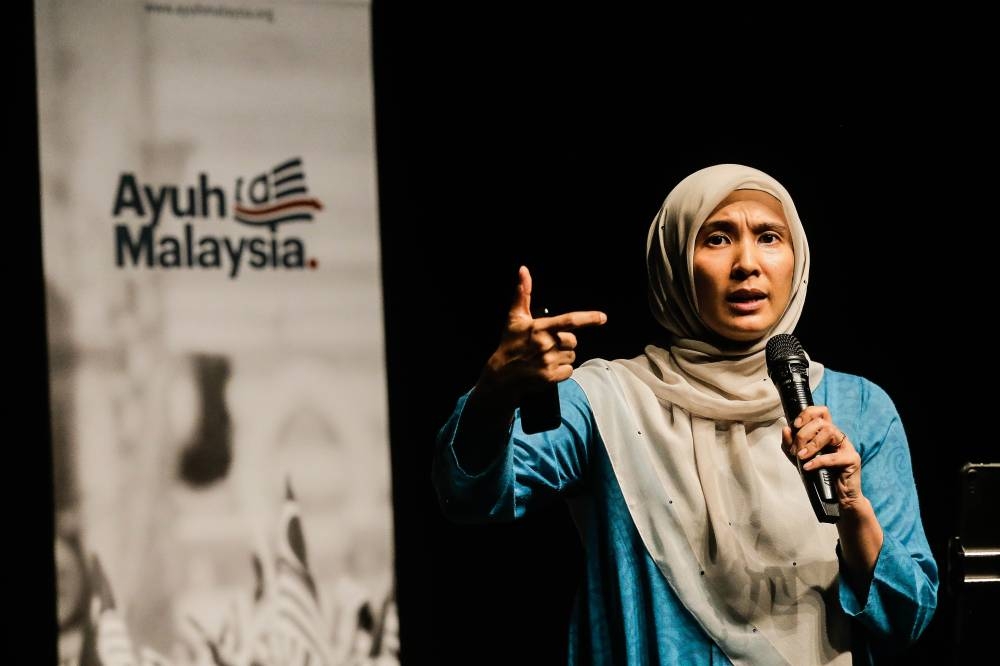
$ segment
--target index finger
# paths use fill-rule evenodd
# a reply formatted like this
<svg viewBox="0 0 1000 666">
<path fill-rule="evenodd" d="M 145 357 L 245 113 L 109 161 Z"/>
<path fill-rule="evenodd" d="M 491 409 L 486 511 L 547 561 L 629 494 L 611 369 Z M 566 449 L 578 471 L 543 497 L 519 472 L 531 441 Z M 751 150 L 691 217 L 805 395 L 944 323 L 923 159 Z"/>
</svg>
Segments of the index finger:
<svg viewBox="0 0 1000 666">
<path fill-rule="evenodd" d="M 832 422 L 832 418 L 830 418 L 828 409 L 823 405 L 809 405 L 803 409 L 797 417 L 793 421 L 791 425 L 797 428 L 801 428 L 813 420 L 818 419 Z"/>
<path fill-rule="evenodd" d="M 574 311 L 555 316 L 538 318 L 534 319 L 534 325 L 536 329 L 557 330 L 569 330 L 583 327 L 601 325 L 607 321 L 607 316 L 604 312 L 598 311 Z"/>
</svg>

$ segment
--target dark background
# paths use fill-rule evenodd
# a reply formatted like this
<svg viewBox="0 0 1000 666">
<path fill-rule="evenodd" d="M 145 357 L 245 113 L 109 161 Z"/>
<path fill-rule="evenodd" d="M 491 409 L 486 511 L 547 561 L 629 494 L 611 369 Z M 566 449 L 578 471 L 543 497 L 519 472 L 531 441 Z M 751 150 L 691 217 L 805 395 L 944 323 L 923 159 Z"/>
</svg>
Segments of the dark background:
<svg viewBox="0 0 1000 666">
<path fill-rule="evenodd" d="M 636 356 L 658 333 L 646 306 L 644 248 L 646 228 L 671 186 L 693 170 L 718 162 L 739 162 L 763 169 L 783 183 L 794 197 L 811 243 L 812 265 L 809 298 L 796 335 L 812 356 L 829 367 L 870 377 L 893 396 L 908 432 L 925 528 L 944 576 L 947 539 L 957 530 L 958 469 L 966 461 L 997 461 L 989 400 L 970 400 L 989 373 L 997 280 L 995 190 L 996 122 L 978 98 L 978 60 L 965 41 L 945 57 L 926 36 L 949 31 L 940 16 L 916 26 L 829 15 L 780 31 L 766 17 L 737 15 L 691 18 L 610 8 L 541 12 L 532 5 L 453 7 L 375 0 L 372 12 L 378 166 L 401 642 L 405 664 L 562 663 L 568 614 L 581 565 L 582 551 L 565 508 L 556 504 L 515 524 L 474 527 L 450 525 L 439 512 L 429 477 L 433 437 L 496 344 L 522 262 L 531 267 L 537 302 L 553 310 L 602 309 L 610 322 L 580 334 L 579 358 Z M 10 443 L 7 551 L 14 557 L 11 597 L 19 628 L 53 628 L 51 490 L 46 359 L 39 234 L 37 141 L 31 7 L 19 2 L 13 92 L 16 151 L 11 249 L 13 277 L 11 411 L 17 427 Z M 938 615 L 906 663 L 943 663 L 952 656 L 954 606 L 943 585 Z M 54 641 L 39 639 L 29 663 L 55 663 Z"/>
<path fill-rule="evenodd" d="M 696 24 L 671 16 L 605 8 L 547 14 L 522 6 L 501 11 L 413 8 L 376 1 L 374 15 L 374 62 L 399 591 L 404 655 L 409 663 L 563 663 L 568 615 L 581 566 L 582 550 L 565 508 L 559 504 L 511 525 L 472 527 L 448 524 L 438 509 L 429 476 L 434 435 L 497 344 L 521 262 L 533 271 L 536 302 L 554 310 L 601 309 L 610 315 L 606 326 L 580 332 L 579 358 L 635 356 L 658 332 L 646 305 L 644 247 L 647 227 L 670 188 L 693 170 L 718 162 L 741 162 L 769 172 L 790 190 L 809 236 L 812 256 L 811 289 L 796 335 L 814 358 L 835 369 L 862 374 L 884 387 L 895 400 L 909 437 L 925 529 L 944 576 L 948 537 L 955 535 L 961 463 L 1000 459 L 969 394 L 989 360 L 995 258 L 992 169 L 983 162 L 996 146 L 996 124 L 975 97 L 974 59 L 960 64 L 938 52 L 911 25 L 881 26 L 830 15 L 826 40 L 810 25 L 796 33 L 741 15 Z M 953 658 L 953 604 L 942 586 L 940 609 L 930 629 L 900 663 L 946 663 Z"/>
</svg>

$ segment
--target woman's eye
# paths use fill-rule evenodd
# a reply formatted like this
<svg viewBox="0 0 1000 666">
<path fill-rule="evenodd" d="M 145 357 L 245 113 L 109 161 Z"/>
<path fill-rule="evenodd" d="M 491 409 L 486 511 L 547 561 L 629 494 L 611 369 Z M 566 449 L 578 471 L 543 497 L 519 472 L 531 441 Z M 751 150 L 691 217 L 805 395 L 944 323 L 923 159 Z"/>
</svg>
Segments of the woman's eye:
<svg viewBox="0 0 1000 666">
<path fill-rule="evenodd" d="M 782 239 L 777 233 L 773 232 L 764 232 L 760 237 L 760 241 L 765 244 L 770 244 L 778 242 Z"/>
<path fill-rule="evenodd" d="M 719 246 L 724 244 L 729 240 L 726 236 L 722 234 L 714 234 L 707 237 L 705 241 L 706 245 L 713 246 Z"/>
</svg>

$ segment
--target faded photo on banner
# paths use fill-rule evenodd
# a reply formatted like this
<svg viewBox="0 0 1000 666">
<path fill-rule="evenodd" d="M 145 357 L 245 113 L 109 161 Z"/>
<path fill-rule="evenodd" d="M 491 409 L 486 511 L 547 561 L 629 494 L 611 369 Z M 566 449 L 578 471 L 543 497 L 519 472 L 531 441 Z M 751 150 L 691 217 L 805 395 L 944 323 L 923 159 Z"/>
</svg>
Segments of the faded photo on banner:
<svg viewBox="0 0 1000 666">
<path fill-rule="evenodd" d="M 44 261 L 50 358 L 60 662 L 66 664 L 285 666 L 399 663 L 398 625 L 394 594 L 392 522 L 370 44 L 370 8 L 366 2 L 118 2 L 41 0 L 35 3 Z"/>
</svg>

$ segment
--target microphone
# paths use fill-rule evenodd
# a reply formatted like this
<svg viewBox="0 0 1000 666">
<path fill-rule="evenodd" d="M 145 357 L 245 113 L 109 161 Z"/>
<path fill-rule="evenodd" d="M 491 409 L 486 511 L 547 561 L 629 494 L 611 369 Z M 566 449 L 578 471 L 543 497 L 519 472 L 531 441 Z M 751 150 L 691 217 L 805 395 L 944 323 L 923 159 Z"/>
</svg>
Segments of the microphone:
<svg viewBox="0 0 1000 666">
<path fill-rule="evenodd" d="M 808 376 L 809 361 L 799 341 L 792 334 L 777 334 L 768 340 L 766 347 L 766 361 L 768 374 L 778 390 L 786 418 L 794 436 L 796 431 L 792 423 L 805 408 L 814 404 L 812 399 Z M 839 505 L 834 492 L 830 471 L 824 468 L 806 471 L 801 468 L 805 462 L 796 456 L 795 460 L 817 520 L 824 523 L 836 523 L 839 519 Z"/>
<path fill-rule="evenodd" d="M 551 383 L 539 389 L 527 392 L 522 396 L 520 404 L 521 425 L 523 430 L 526 434 L 533 434 L 558 428 L 561 424 L 561 411 L 557 384 Z M 541 316 L 546 316 L 550 313 L 547 308 L 543 308 Z"/>
<path fill-rule="evenodd" d="M 557 384 L 551 383 L 540 389 L 527 392 L 522 396 L 520 405 L 521 423 L 522 428 L 526 434 L 532 434 L 558 428 L 561 424 L 561 410 L 559 400 Z"/>
</svg>

